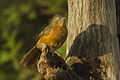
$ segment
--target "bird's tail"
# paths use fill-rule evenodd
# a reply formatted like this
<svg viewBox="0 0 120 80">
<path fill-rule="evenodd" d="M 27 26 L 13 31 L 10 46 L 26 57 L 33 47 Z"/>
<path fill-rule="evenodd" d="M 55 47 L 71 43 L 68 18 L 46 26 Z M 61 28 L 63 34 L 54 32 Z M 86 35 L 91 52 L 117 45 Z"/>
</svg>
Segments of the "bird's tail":
<svg viewBox="0 0 120 80">
<path fill-rule="evenodd" d="M 26 53 L 20 62 L 21 63 L 23 63 L 25 67 L 26 66 L 30 67 L 33 66 L 31 67 L 36 66 L 38 60 L 39 60 L 41 53 L 41 52 L 36 46 L 36 44 L 30 51 Z"/>
</svg>

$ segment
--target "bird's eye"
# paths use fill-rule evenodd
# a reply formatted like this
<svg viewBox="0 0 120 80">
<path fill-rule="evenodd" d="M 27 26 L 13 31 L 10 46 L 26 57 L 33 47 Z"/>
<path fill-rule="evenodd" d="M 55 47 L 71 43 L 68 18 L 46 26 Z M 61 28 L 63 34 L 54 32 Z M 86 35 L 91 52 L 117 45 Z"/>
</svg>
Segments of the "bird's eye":
<svg viewBox="0 0 120 80">
<path fill-rule="evenodd" d="M 57 22 L 59 19 L 59 17 L 56 17 Z"/>
</svg>

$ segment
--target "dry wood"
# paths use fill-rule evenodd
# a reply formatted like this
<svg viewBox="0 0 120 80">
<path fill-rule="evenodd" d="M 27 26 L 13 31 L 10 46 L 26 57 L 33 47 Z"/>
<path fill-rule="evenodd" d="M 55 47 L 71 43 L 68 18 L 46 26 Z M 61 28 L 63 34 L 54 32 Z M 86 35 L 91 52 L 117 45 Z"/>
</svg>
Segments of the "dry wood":
<svg viewBox="0 0 120 80">
<path fill-rule="evenodd" d="M 115 0 L 68 0 L 68 5 L 69 9 L 68 14 L 69 14 L 68 19 L 68 32 L 67 47 L 67 51 L 68 55 L 67 60 L 69 57 L 69 61 L 68 59 L 67 62 L 71 61 L 70 57 L 71 59 L 72 57 L 72 62 L 76 61 L 76 57 L 78 58 L 80 62 L 78 64 L 78 62 L 69 66 L 73 66 L 73 70 L 75 70 L 79 76 L 80 76 L 87 80 L 119 80 L 118 77 L 120 70 L 119 68 L 120 60 L 119 61 L 120 55 L 119 50 L 117 33 L 116 16 Z M 73 58 L 74 56 L 75 58 L 75 59 Z"/>
</svg>

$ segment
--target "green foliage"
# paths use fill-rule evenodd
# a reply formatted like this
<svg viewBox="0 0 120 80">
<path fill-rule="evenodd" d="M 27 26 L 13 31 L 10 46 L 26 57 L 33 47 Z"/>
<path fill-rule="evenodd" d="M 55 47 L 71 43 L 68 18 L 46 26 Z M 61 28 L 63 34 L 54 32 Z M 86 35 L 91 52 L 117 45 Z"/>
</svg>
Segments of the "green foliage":
<svg viewBox="0 0 120 80">
<path fill-rule="evenodd" d="M 21 66 L 20 66 L 19 62 L 22 56 L 36 43 L 34 42 L 33 42 L 38 34 L 43 28 L 44 25 L 44 28 L 47 24 L 48 25 L 49 20 L 54 14 L 59 13 L 67 14 L 67 0 L 26 0 L 28 1 L 22 0 L 11 0 L 13 1 L 8 0 L 4 1 L 5 0 L 0 0 L 0 80 L 39 80 L 40 76 L 39 74 L 33 71 L 26 69 L 25 69 Z M 56 51 L 65 58 L 65 45 L 64 45 L 59 49 Z"/>
<path fill-rule="evenodd" d="M 60 55 L 61 56 L 65 59 L 66 57 L 66 53 L 65 55 L 66 51 L 66 43 L 65 43 L 61 46 L 62 47 L 57 50 L 57 51 Z"/>
</svg>

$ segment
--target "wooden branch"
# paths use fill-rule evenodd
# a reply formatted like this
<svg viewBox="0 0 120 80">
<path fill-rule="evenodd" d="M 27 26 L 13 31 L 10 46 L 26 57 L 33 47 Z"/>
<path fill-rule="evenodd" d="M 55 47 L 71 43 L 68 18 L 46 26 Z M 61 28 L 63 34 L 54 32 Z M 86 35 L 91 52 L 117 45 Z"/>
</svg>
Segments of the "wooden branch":
<svg viewBox="0 0 120 80">
<path fill-rule="evenodd" d="M 42 74 L 44 79 L 47 80 L 83 80 L 82 78 L 78 77 L 78 76 L 75 71 L 72 70 L 72 67 L 70 67 L 70 63 L 71 64 L 75 63 L 71 61 L 72 62 L 67 61 L 68 64 L 65 63 L 64 59 L 55 52 L 51 51 L 50 47 L 47 45 L 43 43 L 42 43 L 40 47 L 42 48 L 40 48 L 42 52 L 42 53 L 39 60 L 37 64 L 37 68 L 38 72 Z M 68 65 L 69 63 L 69 67 Z"/>
</svg>

